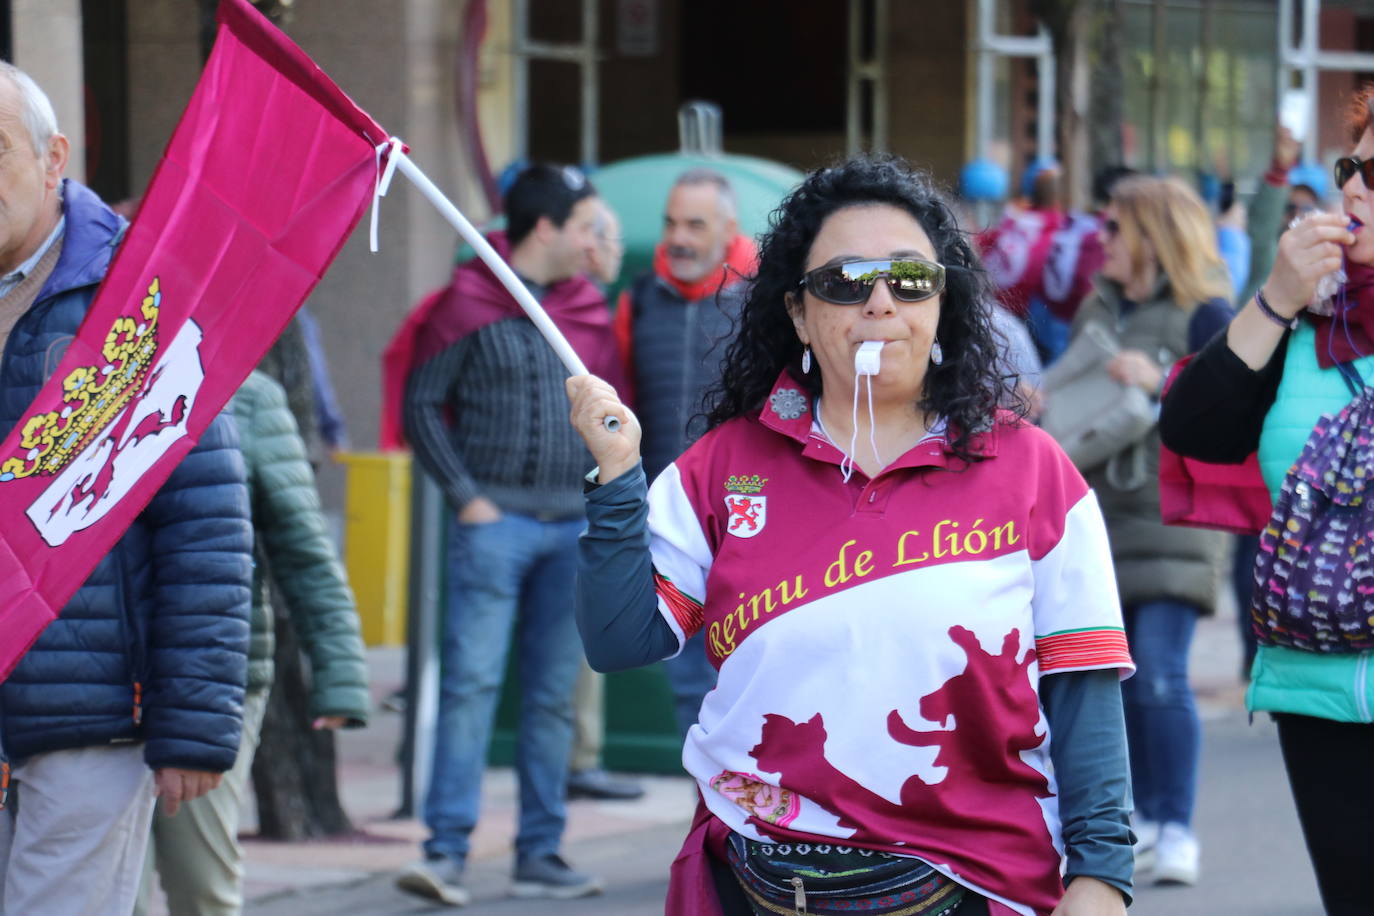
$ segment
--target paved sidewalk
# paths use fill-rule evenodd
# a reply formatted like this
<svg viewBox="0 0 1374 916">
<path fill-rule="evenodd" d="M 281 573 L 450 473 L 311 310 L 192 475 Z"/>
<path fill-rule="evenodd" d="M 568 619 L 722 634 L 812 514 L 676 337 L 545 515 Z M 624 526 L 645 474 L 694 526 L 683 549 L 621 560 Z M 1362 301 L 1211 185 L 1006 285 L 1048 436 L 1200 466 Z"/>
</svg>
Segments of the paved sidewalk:
<svg viewBox="0 0 1374 916">
<path fill-rule="evenodd" d="M 1198 889 L 1142 888 L 1132 913 L 1247 913 L 1316 914 L 1312 881 L 1286 789 L 1271 726 L 1266 720 L 1247 724 L 1238 672 L 1239 645 L 1233 608 L 1225 605 L 1218 616 L 1200 622 L 1191 665 L 1204 717 L 1204 768 L 1197 827 L 1204 844 L 1204 878 Z M 343 841 L 284 844 L 245 839 L 249 916 L 339 916 L 343 914 L 407 914 L 445 911 L 393 889 L 393 874 L 416 857 L 425 831 L 418 821 L 391 819 L 399 798 L 399 775 L 394 760 L 402 716 L 378 709 L 370 729 L 340 735 L 341 792 L 360 833 Z M 680 844 L 693 808 L 693 791 L 686 778 L 648 777 L 646 798 L 633 802 L 571 802 L 565 852 L 574 865 L 607 878 L 606 896 L 556 904 L 507 899 L 515 813 L 515 784 L 511 770 L 490 770 L 484 789 L 484 809 L 469 869 L 475 900 L 465 913 L 522 914 L 556 910 L 569 916 L 661 913 L 668 865 Z M 374 696 L 379 702 L 400 684 L 404 653 L 390 649 L 370 651 Z M 244 833 L 251 833 L 255 821 L 249 811 Z"/>
<path fill-rule="evenodd" d="M 404 715 L 383 709 L 380 703 L 404 682 L 404 650 L 374 649 L 368 651 L 375 711 L 368 729 L 339 732 L 338 750 L 340 789 L 343 802 L 357 829 L 356 835 L 338 840 L 286 843 L 255 840 L 256 814 L 250 803 L 243 826 L 246 872 L 245 894 L 248 913 L 325 914 L 398 912 L 427 909 L 423 902 L 391 889 L 390 877 L 417 857 L 426 832 L 419 820 L 392 817 L 400 802 L 400 775 L 396 760 Z M 626 869 L 643 869 L 652 888 L 651 899 L 662 900 L 661 881 L 691 818 L 695 792 L 687 777 L 650 776 L 643 779 L 647 795 L 633 802 L 570 801 L 564 852 L 575 867 L 612 876 L 620 884 L 636 880 Z M 503 898 L 508 884 L 517 809 L 516 779 L 511 768 L 489 769 L 483 786 L 483 807 L 470 858 L 474 892 L 479 901 Z M 380 875 L 385 906 L 380 910 L 357 899 L 357 887 Z M 653 912 L 642 908 L 625 912 Z"/>
</svg>

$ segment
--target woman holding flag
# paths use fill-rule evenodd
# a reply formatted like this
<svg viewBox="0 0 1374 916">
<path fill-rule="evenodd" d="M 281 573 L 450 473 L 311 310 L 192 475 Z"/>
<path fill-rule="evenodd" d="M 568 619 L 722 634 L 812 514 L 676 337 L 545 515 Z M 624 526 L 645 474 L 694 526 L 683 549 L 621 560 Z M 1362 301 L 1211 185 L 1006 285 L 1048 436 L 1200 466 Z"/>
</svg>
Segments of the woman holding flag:
<svg viewBox="0 0 1374 916">
<path fill-rule="evenodd" d="M 999 406 L 1005 397 L 983 274 L 948 206 L 926 177 L 895 157 L 860 157 L 812 174 L 784 201 L 761 245 L 759 271 L 727 355 L 707 433 L 645 490 L 636 422 L 608 384 L 586 374 L 568 380 L 573 421 L 600 465 L 587 493 L 588 528 L 580 543 L 578 625 L 592 666 L 610 671 L 671 657 L 698 630 L 720 677 L 687 737 L 683 760 L 703 795 L 696 822 L 673 869 L 669 913 L 836 912 L 952 914 L 1117 914 L 1129 899 L 1132 867 L 1127 764 L 1118 679 L 1130 670 L 1102 518 L 1083 480 L 1051 439 Z"/>
</svg>

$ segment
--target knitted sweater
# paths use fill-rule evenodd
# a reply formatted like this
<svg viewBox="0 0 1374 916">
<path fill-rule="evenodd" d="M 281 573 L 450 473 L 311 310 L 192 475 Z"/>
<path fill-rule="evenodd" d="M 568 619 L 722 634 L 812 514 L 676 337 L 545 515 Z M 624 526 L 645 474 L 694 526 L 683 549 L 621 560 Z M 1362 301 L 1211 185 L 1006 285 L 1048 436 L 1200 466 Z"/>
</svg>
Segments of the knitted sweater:
<svg viewBox="0 0 1374 916">
<path fill-rule="evenodd" d="M 12 289 L 0 298 L 0 351 L 17 321 L 34 304 L 40 291 L 45 285 L 60 258 L 64 239 L 60 237 L 54 241 L 28 274 Z"/>
<path fill-rule="evenodd" d="M 404 401 L 405 435 L 414 448 L 417 459 L 441 486 L 455 511 L 480 495 L 490 499 L 503 510 L 546 519 L 568 519 L 583 516 L 582 479 L 594 463 L 568 418 L 570 407 L 563 385 L 568 373 L 531 321 L 521 317 L 496 321 L 458 340 L 410 373 Z"/>
</svg>

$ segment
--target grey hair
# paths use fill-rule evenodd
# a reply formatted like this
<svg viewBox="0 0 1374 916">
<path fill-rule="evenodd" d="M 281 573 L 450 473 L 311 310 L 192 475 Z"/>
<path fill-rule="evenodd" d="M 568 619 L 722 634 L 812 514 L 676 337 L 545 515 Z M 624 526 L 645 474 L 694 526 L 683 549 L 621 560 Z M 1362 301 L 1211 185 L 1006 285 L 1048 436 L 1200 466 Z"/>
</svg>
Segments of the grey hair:
<svg viewBox="0 0 1374 916">
<path fill-rule="evenodd" d="M 737 214 L 737 206 L 735 192 L 729 180 L 721 173 L 707 167 L 694 167 L 680 174 L 674 182 L 673 188 L 696 185 L 709 184 L 717 188 L 722 208 L 727 218 L 734 218 Z"/>
<path fill-rule="evenodd" d="M 27 130 L 35 153 L 42 156 L 51 140 L 58 132 L 56 116 L 49 98 L 33 79 L 21 69 L 6 61 L 0 61 L 0 74 L 8 78 L 19 91 L 22 101 L 21 117 Z"/>
</svg>

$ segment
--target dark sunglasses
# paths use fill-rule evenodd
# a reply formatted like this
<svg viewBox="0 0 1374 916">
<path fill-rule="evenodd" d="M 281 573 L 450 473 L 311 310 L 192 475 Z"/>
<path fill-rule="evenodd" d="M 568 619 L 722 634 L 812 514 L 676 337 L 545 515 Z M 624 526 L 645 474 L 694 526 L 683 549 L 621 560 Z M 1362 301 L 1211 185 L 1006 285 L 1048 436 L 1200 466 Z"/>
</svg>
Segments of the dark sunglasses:
<svg viewBox="0 0 1374 916">
<path fill-rule="evenodd" d="M 1374 159 L 1364 159 L 1354 156 L 1350 156 L 1337 159 L 1334 165 L 1334 175 L 1337 189 L 1341 189 L 1358 172 L 1361 176 L 1366 189 L 1374 188 Z"/>
<path fill-rule="evenodd" d="M 905 302 L 918 302 L 938 295 L 945 286 L 945 268 L 938 263 L 911 258 L 854 261 L 820 267 L 806 273 L 797 286 L 805 288 L 818 298 L 829 303 L 843 305 L 857 305 L 866 303 L 877 280 L 883 278 L 895 299 Z"/>
</svg>

